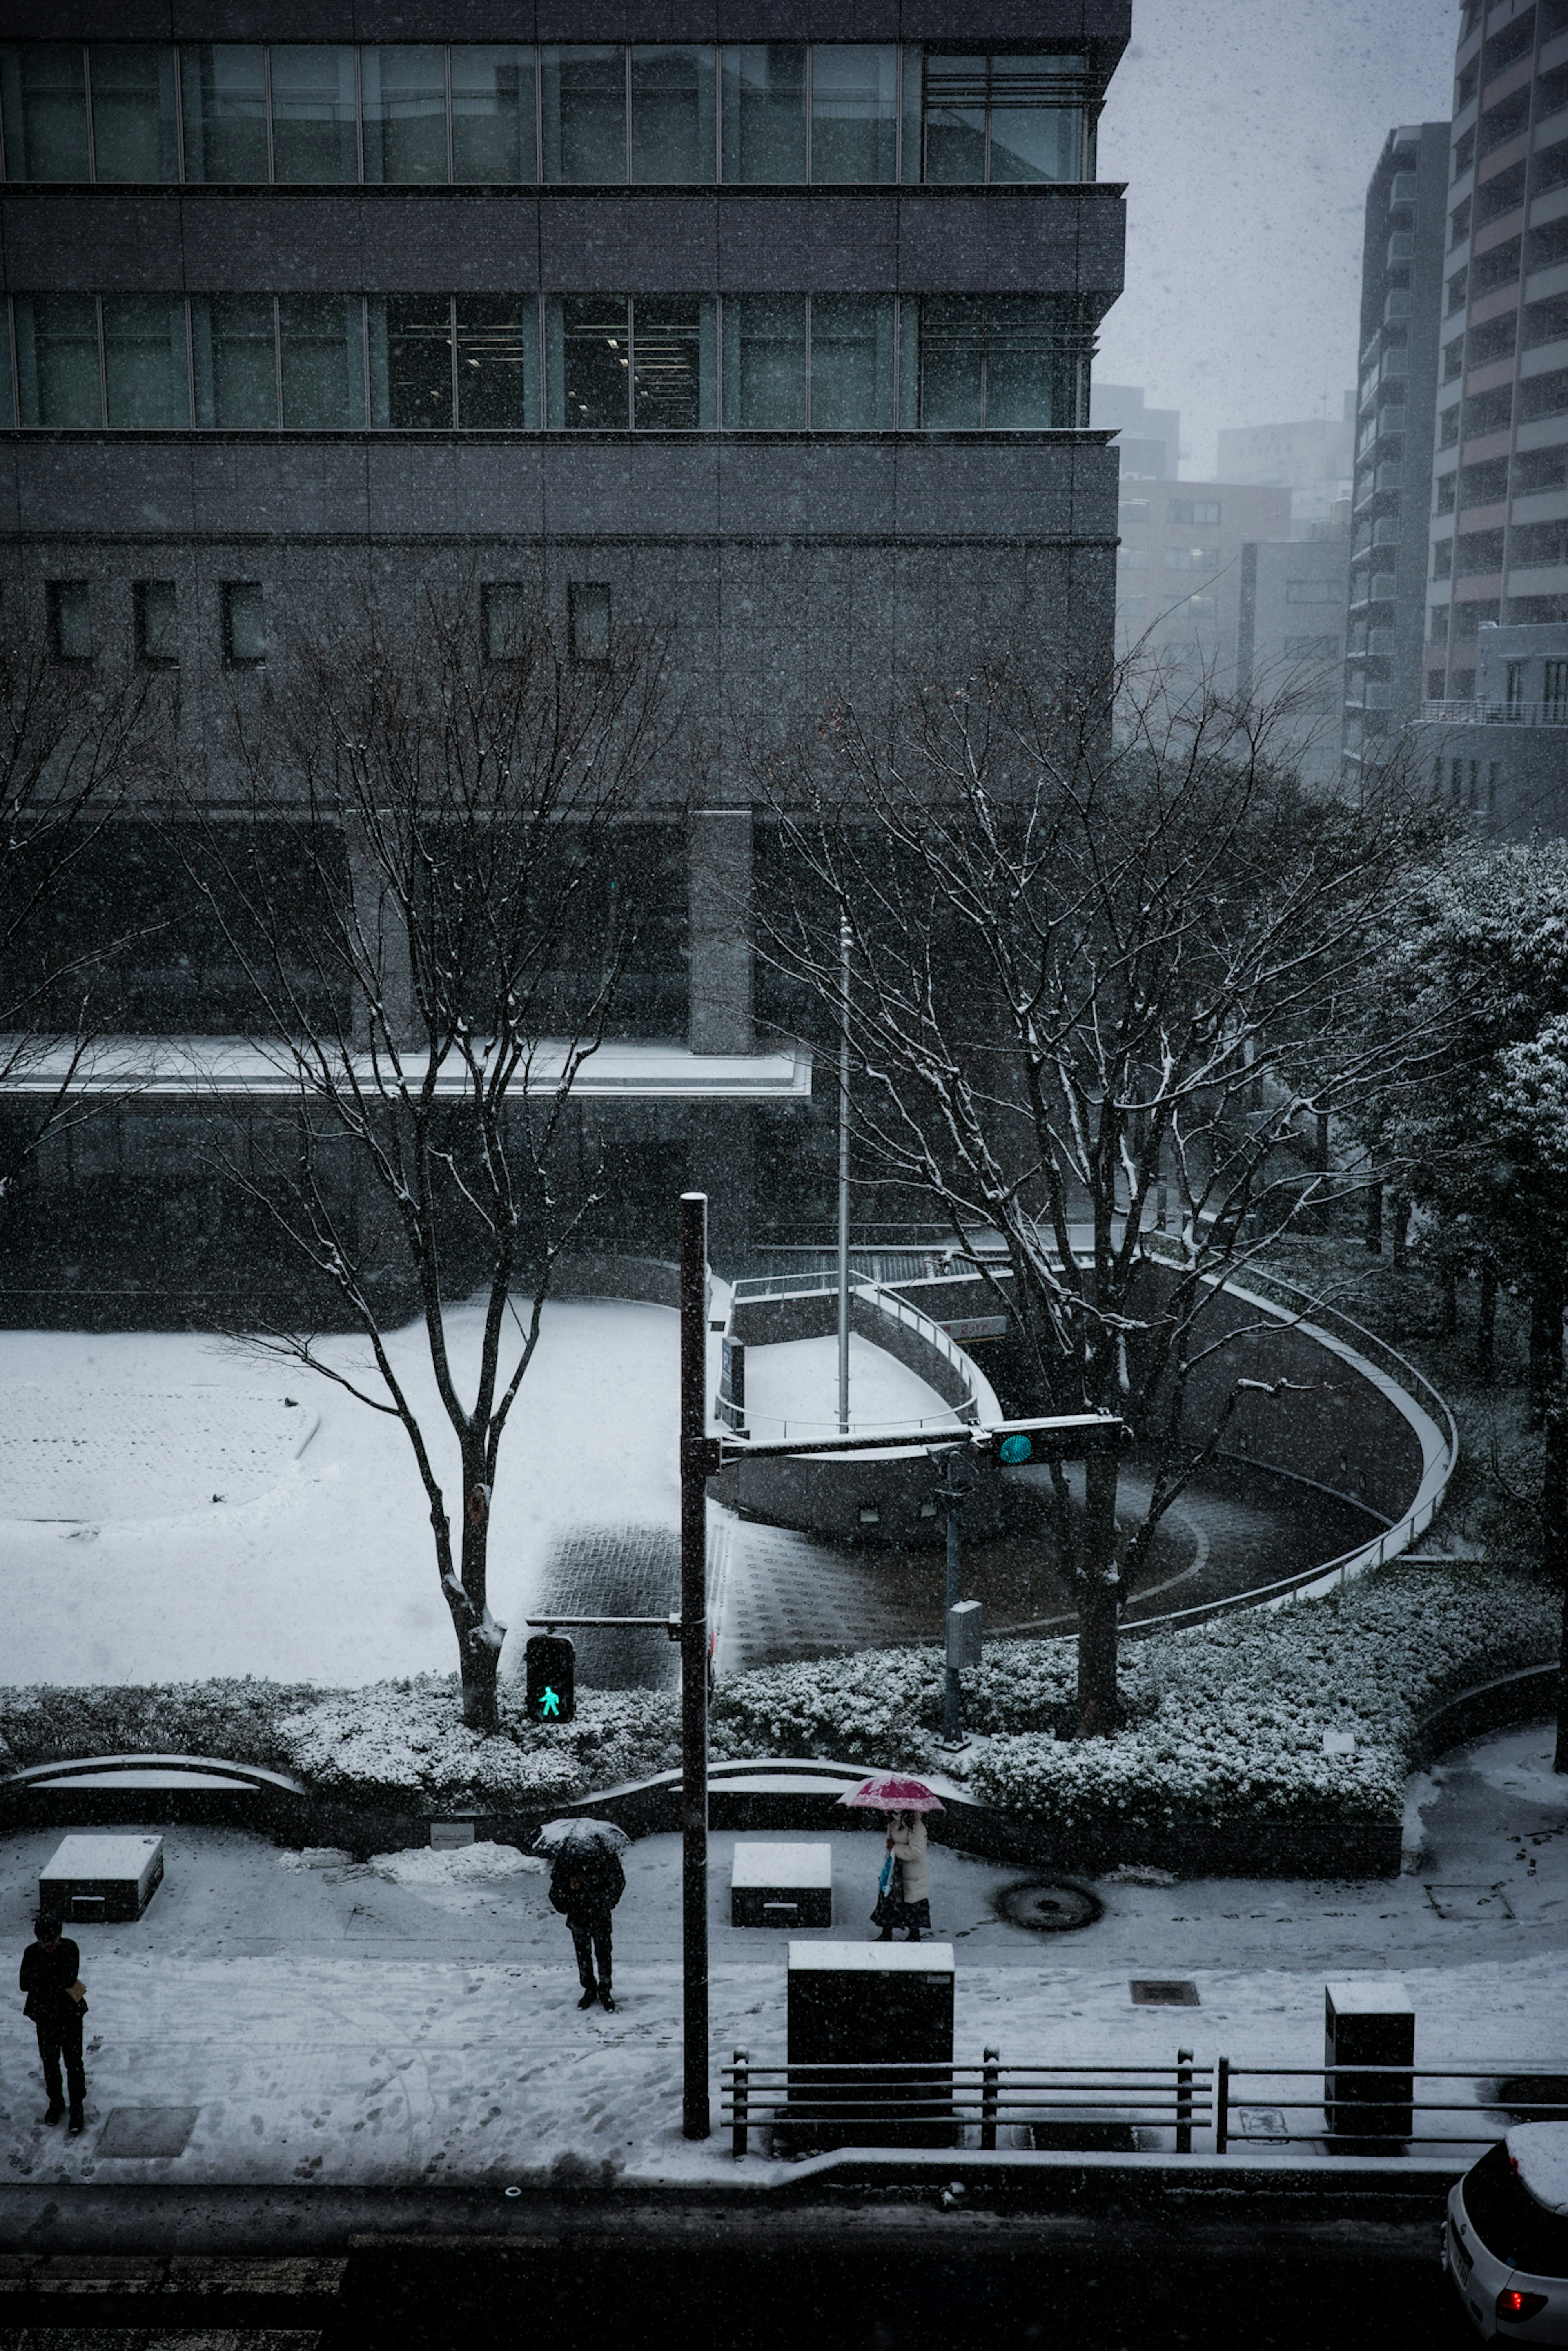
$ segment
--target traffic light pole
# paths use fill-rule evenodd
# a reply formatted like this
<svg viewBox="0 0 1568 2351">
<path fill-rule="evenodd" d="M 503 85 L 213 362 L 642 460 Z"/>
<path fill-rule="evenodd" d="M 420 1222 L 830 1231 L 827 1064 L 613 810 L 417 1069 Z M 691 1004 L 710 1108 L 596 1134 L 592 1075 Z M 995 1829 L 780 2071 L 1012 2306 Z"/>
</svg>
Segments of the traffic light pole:
<svg viewBox="0 0 1568 2351">
<path fill-rule="evenodd" d="M 683 2068 L 683 2133 L 690 2140 L 710 2136 L 707 1876 L 707 1729 L 706 1481 L 718 1467 L 718 1446 L 707 1433 L 706 1381 L 707 1296 L 706 1195 L 688 1192 L 680 1202 L 680 1396 L 681 1590 Z"/>
</svg>

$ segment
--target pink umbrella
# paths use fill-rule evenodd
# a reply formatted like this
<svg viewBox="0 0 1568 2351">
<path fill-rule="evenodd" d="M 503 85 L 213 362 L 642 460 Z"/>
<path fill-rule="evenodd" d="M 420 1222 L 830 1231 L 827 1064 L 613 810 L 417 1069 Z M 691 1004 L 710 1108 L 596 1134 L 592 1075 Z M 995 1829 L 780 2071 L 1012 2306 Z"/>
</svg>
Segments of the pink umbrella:
<svg viewBox="0 0 1568 2351">
<path fill-rule="evenodd" d="M 837 1801 L 843 1806 L 891 1812 L 940 1812 L 946 1809 L 939 1799 L 922 1782 L 915 1779 L 894 1775 L 874 1775 Z"/>
</svg>

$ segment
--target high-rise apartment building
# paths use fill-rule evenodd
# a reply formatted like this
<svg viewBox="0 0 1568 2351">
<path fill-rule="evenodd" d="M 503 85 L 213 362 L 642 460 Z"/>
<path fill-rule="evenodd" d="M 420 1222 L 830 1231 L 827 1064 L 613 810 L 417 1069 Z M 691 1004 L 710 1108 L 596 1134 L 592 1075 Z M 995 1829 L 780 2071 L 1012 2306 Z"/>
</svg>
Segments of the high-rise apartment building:
<svg viewBox="0 0 1568 2351">
<path fill-rule="evenodd" d="M 1423 694 L 1422 651 L 1426 628 L 1427 535 L 1431 490 L 1448 170 L 1448 126 L 1428 122 L 1391 131 L 1367 190 L 1364 246 L 1343 750 L 1353 768 L 1419 711 Z"/>
<path fill-rule="evenodd" d="M 831 12 L 803 0 L 402 0 L 397 8 L 338 0 L 193 0 L 174 16 L 137 0 L 13 0 L 0 64 L 4 236 L 0 241 L 0 552 L 7 627 L 45 633 L 62 658 L 177 666 L 183 726 L 196 729 L 248 669 L 282 661 L 282 630 L 390 581 L 472 589 L 474 630 L 501 645 L 516 598 L 543 589 L 582 658 L 623 618 L 670 624 L 683 676 L 758 737 L 805 723 L 830 692 L 879 687 L 901 657 L 926 653 L 955 669 L 1002 639 L 1110 655 L 1114 596 L 1117 455 L 1088 421 L 1095 327 L 1122 287 L 1123 190 L 1095 182 L 1095 120 L 1128 31 L 1128 0 L 851 0 Z M 723 776 L 691 819 L 651 807 L 645 869 L 664 893 L 622 1017 L 617 1085 L 581 1114 L 618 1124 L 623 1168 L 604 1238 L 663 1246 L 672 1192 L 733 1164 L 764 1221 L 800 1209 L 809 1063 L 759 1025 L 750 955 L 735 934 L 758 841 L 743 778 Z M 115 1169 L 112 1234 L 64 1144 L 47 1179 L 74 1189 L 83 1281 L 131 1244 L 175 1287 L 193 1262 L 177 1208 L 195 1178 L 180 1103 L 110 1118 L 81 1164 Z M 149 954 L 122 990 L 137 1032 L 201 1034 L 233 1023 L 193 958 Z"/>
<path fill-rule="evenodd" d="M 1425 662 L 1426 720 L 1419 737 L 1452 795 L 1501 828 L 1568 827 L 1568 702 L 1555 691 L 1568 656 L 1568 0 L 1466 0 L 1457 50 Z"/>
<path fill-rule="evenodd" d="M 1336 510 L 1349 499 L 1354 429 L 1354 394 L 1346 394 L 1343 417 L 1308 419 L 1272 424 L 1221 429 L 1217 435 L 1217 475 L 1220 479 L 1242 485 L 1281 485 L 1291 488 L 1292 503 L 1291 536 L 1304 539 L 1334 528 Z"/>
</svg>

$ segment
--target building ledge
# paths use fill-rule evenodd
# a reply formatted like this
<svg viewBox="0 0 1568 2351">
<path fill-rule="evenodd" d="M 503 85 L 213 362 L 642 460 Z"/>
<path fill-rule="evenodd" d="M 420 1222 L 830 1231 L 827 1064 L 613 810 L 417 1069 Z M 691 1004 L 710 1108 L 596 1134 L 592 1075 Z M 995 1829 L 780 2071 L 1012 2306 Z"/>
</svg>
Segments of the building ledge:
<svg viewBox="0 0 1568 2351">
<path fill-rule="evenodd" d="M 287 1043 L 235 1036 L 149 1037 L 120 1034 L 103 1037 L 89 1047 L 73 1078 L 69 1040 L 35 1046 L 15 1038 L 0 1038 L 0 1096 L 53 1094 L 68 1081 L 74 1094 L 131 1097 L 298 1099 L 301 1090 L 301 1071 Z M 575 1099 L 682 1100 L 806 1100 L 811 1093 L 812 1057 L 808 1048 L 788 1044 L 747 1055 L 698 1054 L 675 1042 L 618 1040 L 604 1044 L 583 1062 L 570 1088 Z M 542 1094 L 556 1088 L 568 1050 L 566 1040 L 542 1040 L 537 1049 L 526 1091 Z M 393 1083 L 385 1066 L 379 1088 L 370 1056 L 358 1055 L 352 1066 L 353 1079 L 371 1092 L 389 1092 Z M 465 1092 L 465 1073 L 456 1061 L 435 1080 L 437 1095 L 453 1098 Z M 416 1088 L 423 1076 L 424 1056 L 412 1052 L 402 1061 L 403 1079 Z"/>
</svg>

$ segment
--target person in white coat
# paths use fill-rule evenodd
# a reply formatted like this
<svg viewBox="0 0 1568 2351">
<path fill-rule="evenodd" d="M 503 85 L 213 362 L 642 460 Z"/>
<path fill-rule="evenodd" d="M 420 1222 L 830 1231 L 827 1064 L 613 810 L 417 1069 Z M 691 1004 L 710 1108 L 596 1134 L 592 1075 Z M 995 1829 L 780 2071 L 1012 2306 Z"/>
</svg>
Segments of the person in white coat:
<svg viewBox="0 0 1568 2351">
<path fill-rule="evenodd" d="M 922 1815 L 913 1811 L 888 1813 L 883 1875 L 873 1917 L 880 1930 L 878 1940 L 892 1941 L 894 1928 L 904 1928 L 909 1942 L 919 1942 L 922 1933 L 931 1931 L 926 1828 Z M 891 1878 L 885 1864 L 892 1862 Z"/>
</svg>

